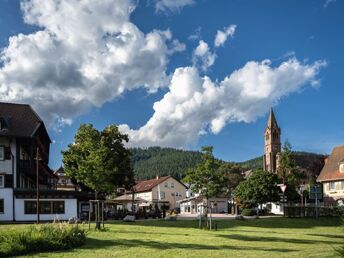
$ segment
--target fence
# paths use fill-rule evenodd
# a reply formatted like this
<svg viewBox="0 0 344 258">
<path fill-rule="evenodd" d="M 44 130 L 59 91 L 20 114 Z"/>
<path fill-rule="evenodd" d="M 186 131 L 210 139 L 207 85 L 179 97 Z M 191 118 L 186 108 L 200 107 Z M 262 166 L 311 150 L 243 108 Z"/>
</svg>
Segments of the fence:
<svg viewBox="0 0 344 258">
<path fill-rule="evenodd" d="M 286 206 L 284 209 L 285 212 L 285 216 L 290 217 L 318 217 L 316 216 L 322 217 L 326 217 L 324 216 L 331 217 L 336 217 L 340 216 L 343 212 L 343 208 L 337 207 L 317 207 L 313 206 L 301 207 L 297 207 Z"/>
</svg>

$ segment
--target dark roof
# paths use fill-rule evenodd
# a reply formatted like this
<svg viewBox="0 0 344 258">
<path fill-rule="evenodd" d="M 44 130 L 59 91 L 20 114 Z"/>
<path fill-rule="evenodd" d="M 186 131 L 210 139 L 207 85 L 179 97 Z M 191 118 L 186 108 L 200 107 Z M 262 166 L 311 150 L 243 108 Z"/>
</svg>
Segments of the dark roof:
<svg viewBox="0 0 344 258">
<path fill-rule="evenodd" d="M 64 169 L 61 165 L 59 169 L 58 167 L 58 169 L 54 171 L 54 174 L 65 174 L 65 173 Z"/>
<path fill-rule="evenodd" d="M 46 131 L 44 124 L 40 117 L 37 114 L 31 107 L 30 105 L 24 104 L 20 104 L 8 103 L 0 102 L 0 114 L 1 122 L 5 122 L 5 129 L 3 125 L 0 131 L 0 136 L 25 137 L 32 137 L 38 129 L 42 126 L 45 131 Z"/>
<path fill-rule="evenodd" d="M 317 179 L 318 182 L 327 181 L 341 180 L 344 179 L 344 173 L 340 173 L 339 168 L 340 163 L 343 161 L 344 157 L 344 145 L 342 146 L 338 146 L 334 148 L 331 154 L 328 158 L 320 174 Z"/>
</svg>

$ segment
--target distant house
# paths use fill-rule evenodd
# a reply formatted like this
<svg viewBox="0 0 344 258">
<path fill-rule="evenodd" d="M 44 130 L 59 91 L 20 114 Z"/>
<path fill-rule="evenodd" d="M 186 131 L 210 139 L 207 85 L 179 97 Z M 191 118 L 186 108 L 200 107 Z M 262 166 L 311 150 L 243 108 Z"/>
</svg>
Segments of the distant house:
<svg viewBox="0 0 344 258">
<path fill-rule="evenodd" d="M 58 178 L 56 186 L 56 190 L 60 190 L 75 191 L 76 189 L 76 187 L 72 182 L 71 178 L 68 176 L 66 174 L 63 167 L 61 165 L 61 167 L 54 172 L 54 173 L 57 177 Z"/>
<path fill-rule="evenodd" d="M 164 205 L 164 208 L 172 210 L 179 206 L 178 201 L 186 197 L 186 193 L 187 187 L 182 183 L 176 179 L 171 176 L 167 176 L 161 177 L 158 176 L 154 179 L 146 180 L 142 181 L 138 181 L 134 187 L 134 200 L 138 208 L 148 208 L 150 207 L 155 208 L 156 205 L 160 210 Z M 131 206 L 132 194 L 130 193 L 118 197 L 114 199 L 115 202 L 126 204 L 126 208 L 131 210 Z"/>
<path fill-rule="evenodd" d="M 344 145 L 342 146 L 338 146 L 334 148 L 330 156 L 325 160 L 325 164 L 320 174 L 317 179 L 317 182 L 321 182 L 323 185 L 323 198 L 325 206 L 333 206 L 337 204 L 343 204 L 344 198 Z"/>
<path fill-rule="evenodd" d="M 214 213 L 228 213 L 228 210 L 230 198 L 224 197 L 217 197 L 209 198 L 208 200 L 204 197 L 198 194 L 195 194 L 195 196 L 183 199 L 179 201 L 181 214 L 194 214 L 203 213 L 207 206 L 208 206 L 208 211 Z"/>
<path fill-rule="evenodd" d="M 45 127 L 44 123 L 41 119 L 29 105 L 5 103 L 0 103 L 0 221 L 35 221 L 37 210 L 37 196 L 36 192 L 37 184 L 37 169 L 38 171 L 39 199 L 39 212 L 41 220 L 52 220 L 56 218 L 64 220 L 78 216 L 82 201 L 87 201 L 89 198 L 88 193 L 74 191 L 56 190 L 56 185 L 58 178 L 48 166 L 51 140 Z"/>
</svg>

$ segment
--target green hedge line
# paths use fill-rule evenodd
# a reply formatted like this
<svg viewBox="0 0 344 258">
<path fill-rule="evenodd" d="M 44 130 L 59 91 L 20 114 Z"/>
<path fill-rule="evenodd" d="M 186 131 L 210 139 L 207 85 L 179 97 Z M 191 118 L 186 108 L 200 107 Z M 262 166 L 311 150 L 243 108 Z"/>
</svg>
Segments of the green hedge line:
<svg viewBox="0 0 344 258">
<path fill-rule="evenodd" d="M 39 252 L 59 250 L 68 249 L 83 245 L 86 239 L 86 235 L 84 230 L 79 228 L 78 225 L 69 225 L 65 223 L 55 223 L 53 224 L 35 225 L 30 227 L 28 230 L 21 232 L 8 232 L 0 234 L 0 257 L 5 257 L 17 255 L 21 255 L 35 252 Z"/>
</svg>

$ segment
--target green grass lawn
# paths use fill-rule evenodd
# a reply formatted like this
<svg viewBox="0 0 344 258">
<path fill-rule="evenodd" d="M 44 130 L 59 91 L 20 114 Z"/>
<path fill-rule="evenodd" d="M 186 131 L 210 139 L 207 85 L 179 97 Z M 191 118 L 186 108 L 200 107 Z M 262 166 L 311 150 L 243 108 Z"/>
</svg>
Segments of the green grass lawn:
<svg viewBox="0 0 344 258">
<path fill-rule="evenodd" d="M 252 257 L 337 257 L 335 250 L 344 243 L 344 237 L 343 230 L 340 226 L 340 220 L 336 218 L 306 219 L 271 218 L 243 221 L 218 221 L 218 231 L 209 231 L 197 229 L 197 221 L 173 221 L 169 222 L 159 220 L 141 221 L 132 223 L 114 222 L 107 224 L 105 232 L 89 231 L 86 245 L 73 250 L 61 252 L 36 254 L 33 256 L 52 257 L 144 257 Z M 7 230 L 20 230 L 29 226 L 25 225 L 0 225 L 0 233 Z"/>
</svg>

